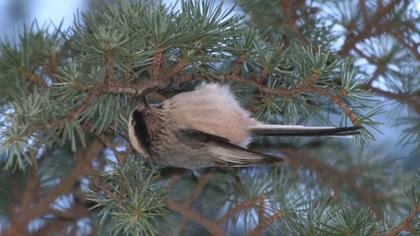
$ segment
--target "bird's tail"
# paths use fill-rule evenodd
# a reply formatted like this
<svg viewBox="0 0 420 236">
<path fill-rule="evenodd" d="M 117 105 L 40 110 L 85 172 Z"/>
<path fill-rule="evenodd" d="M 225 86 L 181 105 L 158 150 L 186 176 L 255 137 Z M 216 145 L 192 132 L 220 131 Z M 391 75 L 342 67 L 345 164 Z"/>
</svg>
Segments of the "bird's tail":
<svg viewBox="0 0 420 236">
<path fill-rule="evenodd" d="M 331 136 L 350 137 L 354 135 L 359 135 L 361 127 L 353 126 L 355 127 L 309 127 L 305 126 L 285 125 L 272 125 L 260 124 L 251 128 L 252 135 L 273 136 Z"/>
</svg>

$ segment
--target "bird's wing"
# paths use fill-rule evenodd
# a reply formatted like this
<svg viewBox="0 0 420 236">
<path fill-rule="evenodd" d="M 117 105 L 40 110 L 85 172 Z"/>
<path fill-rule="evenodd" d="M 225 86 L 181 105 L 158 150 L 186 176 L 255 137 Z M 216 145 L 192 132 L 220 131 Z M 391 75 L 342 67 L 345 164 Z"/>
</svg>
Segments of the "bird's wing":
<svg viewBox="0 0 420 236">
<path fill-rule="evenodd" d="M 279 155 L 269 154 L 262 153 L 243 148 L 234 144 L 230 143 L 228 139 L 218 136 L 206 133 L 198 130 L 192 129 L 182 129 L 181 132 L 183 136 L 189 139 L 194 140 L 196 146 L 200 148 L 205 153 L 209 155 L 214 158 L 214 165 L 216 166 L 237 167 L 252 166 L 260 164 L 272 163 L 276 162 L 280 162 L 284 160 L 285 156 L 280 154 Z"/>
</svg>

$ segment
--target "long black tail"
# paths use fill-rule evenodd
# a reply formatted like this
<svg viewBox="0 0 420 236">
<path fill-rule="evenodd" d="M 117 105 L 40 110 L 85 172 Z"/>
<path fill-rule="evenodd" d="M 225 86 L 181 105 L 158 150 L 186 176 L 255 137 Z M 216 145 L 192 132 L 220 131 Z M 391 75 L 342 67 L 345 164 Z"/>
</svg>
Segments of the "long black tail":
<svg viewBox="0 0 420 236">
<path fill-rule="evenodd" d="M 266 125 L 262 124 L 251 128 L 251 133 L 256 136 L 260 135 L 265 136 L 347 136 L 360 135 L 360 131 L 361 127 L 338 127 L 340 128 L 332 127 L 309 127 L 303 126 L 281 125 Z"/>
</svg>

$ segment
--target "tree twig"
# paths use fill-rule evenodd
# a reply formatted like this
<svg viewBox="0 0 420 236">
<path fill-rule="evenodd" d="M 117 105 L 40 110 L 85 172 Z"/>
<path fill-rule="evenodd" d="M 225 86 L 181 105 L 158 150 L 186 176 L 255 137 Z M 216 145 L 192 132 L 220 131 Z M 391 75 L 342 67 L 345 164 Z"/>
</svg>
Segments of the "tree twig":
<svg viewBox="0 0 420 236">
<path fill-rule="evenodd" d="M 78 158 L 75 165 L 71 171 L 66 177 L 62 179 L 61 183 L 52 191 L 48 193 L 44 196 L 40 198 L 40 201 L 31 208 L 17 215 L 12 219 L 9 229 L 6 231 L 5 236 L 21 235 L 25 232 L 27 224 L 32 220 L 37 218 L 50 211 L 50 206 L 58 197 L 71 192 L 75 183 L 79 180 L 80 177 L 89 173 L 93 170 L 91 163 L 98 155 L 102 149 L 103 145 L 100 141 L 96 139 L 85 149 L 76 155 Z"/>
<path fill-rule="evenodd" d="M 384 236 L 394 236 L 399 235 L 402 231 L 411 232 L 412 228 L 412 224 L 416 217 L 420 212 L 420 205 L 415 205 L 414 207 L 413 205 L 410 214 L 404 220 L 401 224 L 392 228 L 385 233 Z"/>
<path fill-rule="evenodd" d="M 170 201 L 166 203 L 167 207 L 172 210 L 180 213 L 184 219 L 190 220 L 195 222 L 200 225 L 210 233 L 213 235 L 218 236 L 223 236 L 227 235 L 221 227 L 217 224 L 216 223 L 206 219 L 200 214 L 197 212 L 187 207 L 186 208 L 184 204 L 181 204 L 177 203 Z"/>
</svg>

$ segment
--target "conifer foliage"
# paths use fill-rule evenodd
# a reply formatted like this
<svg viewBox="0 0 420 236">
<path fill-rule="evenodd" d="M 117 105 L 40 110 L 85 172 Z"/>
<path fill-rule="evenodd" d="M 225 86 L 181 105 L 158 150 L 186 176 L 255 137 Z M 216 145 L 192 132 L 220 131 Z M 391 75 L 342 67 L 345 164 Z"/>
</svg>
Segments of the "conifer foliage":
<svg viewBox="0 0 420 236">
<path fill-rule="evenodd" d="M 230 9 L 213 0 L 184 0 L 179 2 L 180 9 L 145 0 L 124 0 L 109 4 L 102 3 L 76 16 L 72 27 L 39 27 L 36 22 L 25 28 L 17 41 L 3 40 L 0 46 L 0 166 L 0 232 L 5 235 L 302 235 L 398 235 L 405 232 L 420 234 L 420 172 L 405 170 L 401 161 L 369 145 L 380 133 L 374 130 L 381 124 L 375 120 L 381 109 L 379 102 L 392 100 L 409 111 L 395 122 L 405 124 L 400 145 L 407 144 L 414 146 L 413 156 L 418 155 L 420 148 L 420 111 L 419 16 L 414 1 L 402 0 L 377 1 L 333 0 L 304 1 L 238 0 L 236 6 Z M 131 149 L 127 139 L 127 118 L 142 96 L 147 95 L 152 102 L 158 102 L 204 82 L 229 84 L 241 102 L 257 119 L 272 123 L 347 126 L 363 126 L 362 135 L 356 142 L 330 139 L 258 139 L 251 148 L 284 153 L 289 157 L 285 164 L 243 168 L 214 168 L 189 171 L 154 165 L 145 161 Z"/>
</svg>

